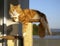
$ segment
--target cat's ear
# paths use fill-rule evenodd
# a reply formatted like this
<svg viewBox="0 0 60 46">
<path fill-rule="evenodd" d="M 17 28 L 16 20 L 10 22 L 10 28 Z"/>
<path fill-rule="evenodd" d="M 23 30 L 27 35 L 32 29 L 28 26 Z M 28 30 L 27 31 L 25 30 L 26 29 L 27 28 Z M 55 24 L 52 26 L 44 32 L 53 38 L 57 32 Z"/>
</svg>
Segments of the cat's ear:
<svg viewBox="0 0 60 46">
<path fill-rule="evenodd" d="M 10 8 L 14 7 L 13 6 L 13 4 L 10 4 Z"/>
<path fill-rule="evenodd" d="M 22 5 L 18 4 L 18 8 L 22 7 L 20 6 Z"/>
</svg>

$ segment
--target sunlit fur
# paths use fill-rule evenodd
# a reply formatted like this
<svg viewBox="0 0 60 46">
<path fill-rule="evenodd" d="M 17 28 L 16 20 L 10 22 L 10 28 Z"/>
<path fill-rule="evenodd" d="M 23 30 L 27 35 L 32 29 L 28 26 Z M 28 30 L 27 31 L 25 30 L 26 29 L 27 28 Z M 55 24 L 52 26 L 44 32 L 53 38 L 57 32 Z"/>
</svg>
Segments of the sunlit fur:
<svg viewBox="0 0 60 46">
<path fill-rule="evenodd" d="M 48 22 L 46 17 L 46 15 L 39 11 L 38 10 L 32 10 L 32 9 L 22 9 L 20 5 L 16 5 L 15 7 L 14 5 L 11 4 L 10 7 L 9 13 L 11 15 L 11 17 L 13 20 L 17 22 L 21 22 L 23 25 L 26 25 L 24 26 L 24 31 L 23 32 L 26 32 L 25 30 L 27 27 L 28 24 L 27 24 L 29 21 L 32 20 L 35 16 L 38 16 L 39 17 L 39 21 L 36 22 L 40 22 L 39 26 L 38 26 L 39 28 L 38 28 L 39 30 L 38 31 L 40 31 L 40 32 L 38 32 L 39 36 L 43 37 L 43 33 L 45 37 L 45 34 L 44 33 L 46 32 L 46 29 L 49 34 L 51 34 L 51 32 L 49 28 Z M 34 19 L 33 22 L 37 19 Z M 43 30 L 43 29 L 45 29 Z M 42 32 L 44 32 L 42 33 Z M 42 31 L 41 31 L 42 30 Z"/>
</svg>

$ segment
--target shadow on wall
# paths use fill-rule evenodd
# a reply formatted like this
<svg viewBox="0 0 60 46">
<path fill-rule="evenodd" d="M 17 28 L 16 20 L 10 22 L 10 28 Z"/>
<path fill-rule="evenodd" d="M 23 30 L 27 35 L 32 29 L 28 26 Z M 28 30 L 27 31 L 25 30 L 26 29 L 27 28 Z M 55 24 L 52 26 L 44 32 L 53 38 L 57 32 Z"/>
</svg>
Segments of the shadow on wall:
<svg viewBox="0 0 60 46">
<path fill-rule="evenodd" d="M 11 25 L 10 24 L 7 28 L 6 26 L 7 30 L 7 35 L 17 35 L 18 33 L 18 31 L 17 30 L 13 30 L 13 25 L 17 25 L 15 24 Z M 0 25 L 0 31 L 3 35 L 4 31 L 4 26 L 2 25 Z"/>
<path fill-rule="evenodd" d="M 9 35 L 12 31 L 13 30 L 12 25 L 9 25 L 7 28 L 7 35 Z"/>
<path fill-rule="evenodd" d="M 3 25 L 0 25 L 0 32 L 3 32 Z"/>
<path fill-rule="evenodd" d="M 17 35 L 18 33 L 18 31 L 17 30 L 13 30 L 13 25 L 15 25 L 17 24 L 12 24 L 11 26 L 10 24 L 7 28 L 7 35 Z M 15 29 L 16 29 L 16 28 L 15 27 Z"/>
</svg>

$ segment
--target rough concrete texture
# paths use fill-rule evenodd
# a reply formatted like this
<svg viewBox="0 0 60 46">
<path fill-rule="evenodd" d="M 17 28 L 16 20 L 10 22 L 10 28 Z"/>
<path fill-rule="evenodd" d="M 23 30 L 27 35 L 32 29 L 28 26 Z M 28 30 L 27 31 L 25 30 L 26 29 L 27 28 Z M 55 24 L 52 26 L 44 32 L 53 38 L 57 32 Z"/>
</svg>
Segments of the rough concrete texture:
<svg viewBox="0 0 60 46">
<path fill-rule="evenodd" d="M 32 33 L 33 28 L 31 27 L 33 27 L 32 23 L 28 23 L 28 25 L 25 33 L 26 33 L 24 37 L 24 46 L 33 46 L 33 42 Z"/>
</svg>

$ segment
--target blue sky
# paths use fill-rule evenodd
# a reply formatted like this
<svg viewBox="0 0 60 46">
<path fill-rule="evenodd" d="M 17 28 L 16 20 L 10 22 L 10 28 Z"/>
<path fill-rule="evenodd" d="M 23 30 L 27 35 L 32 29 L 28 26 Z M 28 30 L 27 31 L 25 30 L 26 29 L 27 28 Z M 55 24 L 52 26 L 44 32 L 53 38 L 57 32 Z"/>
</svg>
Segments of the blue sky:
<svg viewBox="0 0 60 46">
<path fill-rule="evenodd" d="M 32 9 L 36 9 L 46 14 L 49 24 L 50 28 L 59 28 L 60 30 L 60 0 L 30 0 L 29 4 L 29 8 Z"/>
</svg>

